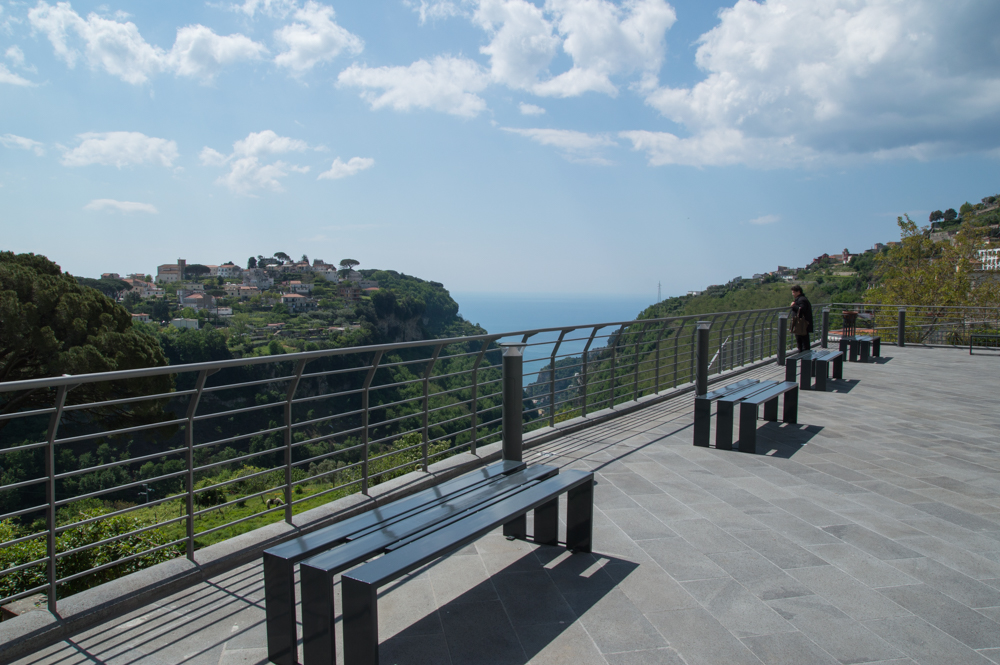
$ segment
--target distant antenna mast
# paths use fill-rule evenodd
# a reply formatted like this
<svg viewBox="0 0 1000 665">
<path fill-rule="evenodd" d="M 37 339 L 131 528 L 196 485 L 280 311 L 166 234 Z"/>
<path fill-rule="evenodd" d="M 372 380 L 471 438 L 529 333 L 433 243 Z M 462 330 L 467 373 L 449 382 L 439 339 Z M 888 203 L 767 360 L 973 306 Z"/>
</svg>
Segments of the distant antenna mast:
<svg viewBox="0 0 1000 665">
<path fill-rule="evenodd" d="M 657 303 L 661 302 L 662 301 L 661 292 L 661 284 L 658 280 L 658 290 Z"/>
</svg>

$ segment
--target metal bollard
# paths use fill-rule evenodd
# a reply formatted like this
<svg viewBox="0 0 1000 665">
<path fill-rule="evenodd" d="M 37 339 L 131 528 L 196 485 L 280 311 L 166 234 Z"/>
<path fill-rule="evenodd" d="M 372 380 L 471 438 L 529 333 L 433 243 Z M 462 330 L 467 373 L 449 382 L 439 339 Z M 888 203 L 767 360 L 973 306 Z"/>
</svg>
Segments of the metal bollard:
<svg viewBox="0 0 1000 665">
<path fill-rule="evenodd" d="M 898 311 L 897 347 L 905 347 L 905 321 L 906 309 L 901 307 Z"/>
<path fill-rule="evenodd" d="M 704 395 L 707 393 L 709 353 L 709 337 L 711 321 L 700 321 L 697 323 L 696 372 L 696 395 Z"/>
<path fill-rule="evenodd" d="M 789 312 L 784 312 L 779 314 L 778 321 L 778 335 L 777 364 L 784 367 L 787 348 L 788 326 L 788 322 Z"/>
<path fill-rule="evenodd" d="M 522 461 L 523 439 L 523 352 L 526 345 L 522 343 L 501 343 L 502 353 L 502 391 L 503 395 L 502 418 L 502 456 L 505 461 Z"/>
<path fill-rule="evenodd" d="M 822 310 L 822 320 L 821 343 L 821 348 L 828 348 L 829 345 L 828 340 L 830 325 L 830 309 L 827 307 Z"/>
</svg>

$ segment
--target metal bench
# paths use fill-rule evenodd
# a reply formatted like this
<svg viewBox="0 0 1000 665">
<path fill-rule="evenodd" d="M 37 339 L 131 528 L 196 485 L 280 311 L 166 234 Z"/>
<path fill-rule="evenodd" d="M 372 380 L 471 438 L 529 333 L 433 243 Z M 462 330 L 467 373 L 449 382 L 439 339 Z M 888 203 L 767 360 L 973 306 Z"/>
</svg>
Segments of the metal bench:
<svg viewBox="0 0 1000 665">
<path fill-rule="evenodd" d="M 377 555 L 394 550 L 411 541 L 437 531 L 458 520 L 534 486 L 539 482 L 557 475 L 559 469 L 549 466 L 535 465 L 459 496 L 454 496 L 438 505 L 387 525 L 377 527 L 357 535 L 347 542 L 303 561 L 300 567 L 300 590 L 303 606 L 303 652 L 305 665 L 331 665 L 335 644 L 333 628 L 333 576 Z"/>
<path fill-rule="evenodd" d="M 802 390 L 814 389 L 820 391 L 826 391 L 826 381 L 829 374 L 829 364 L 833 362 L 833 379 L 843 379 L 843 366 L 844 352 L 829 350 L 809 350 L 787 356 L 785 363 L 786 372 L 785 377 L 785 382 L 796 382 L 796 368 L 801 363 L 801 371 L 799 375 L 799 385 Z M 813 387 L 813 376 L 815 376 L 815 387 Z"/>
<path fill-rule="evenodd" d="M 992 340 L 1000 342 L 1000 332 L 979 332 L 970 334 L 969 350 L 969 354 L 973 356 L 973 349 L 974 341 L 978 339 L 981 340 Z M 997 350 L 997 347 L 992 347 L 988 345 L 975 345 L 985 350 Z"/>
<path fill-rule="evenodd" d="M 842 336 L 840 340 L 840 351 L 849 357 L 849 362 L 870 362 L 870 357 L 880 357 L 880 336 L 868 336 L 850 335 L 848 336 Z"/>
<path fill-rule="evenodd" d="M 757 392 L 740 400 L 739 439 L 739 451 L 744 452 L 756 453 L 758 408 L 762 403 L 764 407 L 764 420 L 771 421 L 777 421 L 778 406 L 778 396 L 784 395 L 782 421 L 788 423 L 797 423 L 798 394 L 799 388 L 795 382 L 773 383 Z"/>
<path fill-rule="evenodd" d="M 746 386 L 738 390 L 730 392 L 717 400 L 716 431 L 716 448 L 723 450 L 733 450 L 734 411 L 736 405 L 746 399 L 776 386 L 779 382 L 771 381 L 759 381 L 755 384 Z"/>
<path fill-rule="evenodd" d="M 567 469 L 561 473 L 422 537 L 407 541 L 383 556 L 343 575 L 341 579 L 343 614 L 344 658 L 346 665 L 378 665 L 378 589 L 388 583 L 476 540 L 516 516 L 535 510 L 535 541 L 557 546 L 557 512 L 559 494 L 567 493 L 567 549 L 578 552 L 591 552 L 593 512 L 593 473 Z M 320 590 L 303 601 L 303 617 L 330 626 L 332 635 L 332 585 L 322 567 L 314 567 L 314 558 L 302 563 L 303 585 L 311 591 Z M 328 665 L 334 663 L 333 639 L 323 644 L 323 662 Z"/>
<path fill-rule="evenodd" d="M 711 419 L 711 406 L 712 402 L 728 395 L 745 389 L 759 383 L 760 379 L 745 379 L 703 395 L 695 395 L 694 425 L 694 446 L 709 447 Z"/>
<path fill-rule="evenodd" d="M 266 550 L 263 556 L 266 628 L 269 660 L 278 665 L 293 665 L 297 662 L 294 575 L 294 568 L 296 564 L 317 554 L 351 541 L 357 542 L 373 532 L 383 532 L 400 522 L 421 516 L 440 515 L 439 507 L 472 494 L 475 498 L 483 495 L 475 493 L 525 469 L 524 462 L 503 461 L 444 482 L 436 486 L 286 542 Z M 378 546 L 385 541 L 376 538 L 362 541 L 373 547 L 372 555 L 379 552 Z"/>
</svg>

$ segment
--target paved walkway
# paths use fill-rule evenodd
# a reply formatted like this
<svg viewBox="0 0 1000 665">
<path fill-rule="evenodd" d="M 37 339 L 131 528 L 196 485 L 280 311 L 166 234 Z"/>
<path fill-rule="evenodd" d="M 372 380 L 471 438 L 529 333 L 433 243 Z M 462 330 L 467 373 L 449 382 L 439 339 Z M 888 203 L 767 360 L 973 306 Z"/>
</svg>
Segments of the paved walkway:
<svg viewBox="0 0 1000 665">
<path fill-rule="evenodd" d="M 690 396 L 531 450 L 530 460 L 597 471 L 595 555 L 577 555 L 492 535 L 385 590 L 380 605 L 381 663 L 687 665 L 886 663 L 1000 663 L 1000 357 L 970 356 L 959 350 L 886 348 L 881 364 L 849 365 L 831 392 L 800 395 L 800 426 L 763 425 L 760 434 L 775 446 L 767 456 L 692 447 Z M 261 568 L 253 564 L 20 661 L 19 665 L 104 663 L 108 664 L 265 663 Z M 776 367 L 756 374 L 777 378 Z"/>
</svg>

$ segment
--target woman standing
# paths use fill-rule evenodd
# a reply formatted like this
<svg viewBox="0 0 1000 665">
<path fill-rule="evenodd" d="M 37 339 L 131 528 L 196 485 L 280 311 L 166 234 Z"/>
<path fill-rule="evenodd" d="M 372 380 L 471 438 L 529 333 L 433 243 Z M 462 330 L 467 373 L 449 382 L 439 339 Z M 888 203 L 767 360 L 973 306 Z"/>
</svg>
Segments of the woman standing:
<svg viewBox="0 0 1000 665">
<path fill-rule="evenodd" d="M 813 320 L 811 304 L 800 286 L 795 285 L 790 288 L 794 299 L 791 305 L 791 314 L 793 318 L 793 325 L 795 318 L 803 319 L 807 325 L 804 334 L 800 332 L 795 332 L 798 351 L 806 351 L 810 348 L 809 333 L 813 333 Z"/>
</svg>

